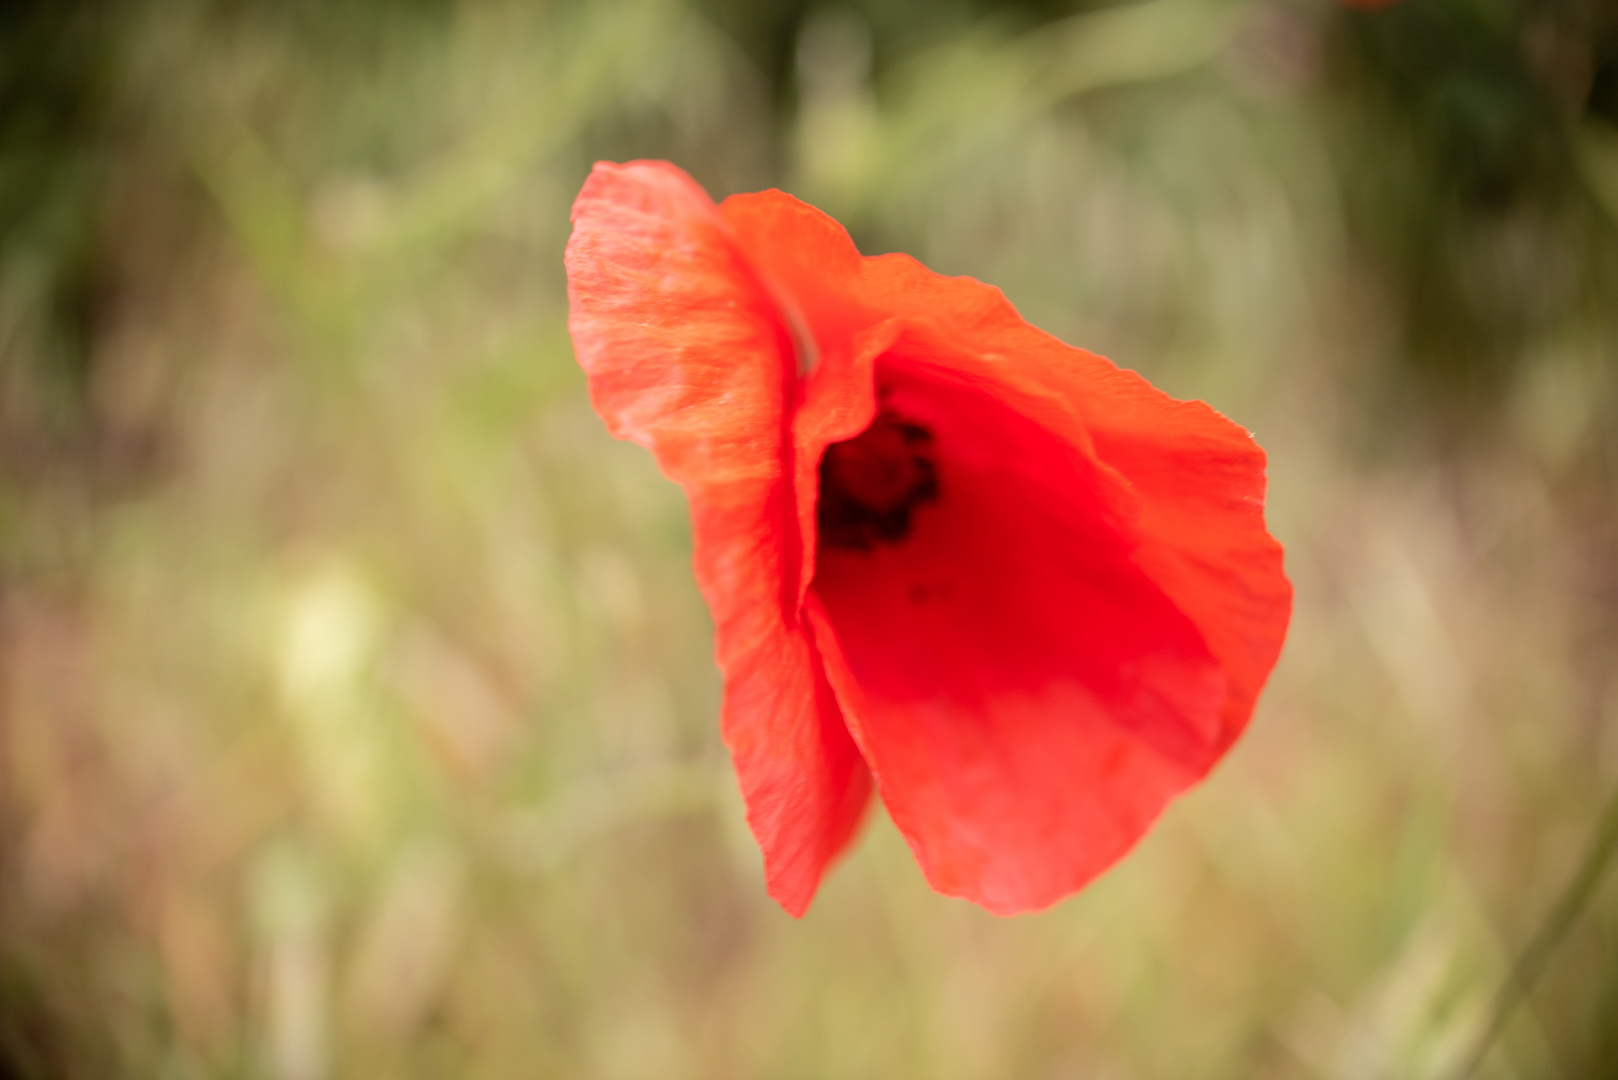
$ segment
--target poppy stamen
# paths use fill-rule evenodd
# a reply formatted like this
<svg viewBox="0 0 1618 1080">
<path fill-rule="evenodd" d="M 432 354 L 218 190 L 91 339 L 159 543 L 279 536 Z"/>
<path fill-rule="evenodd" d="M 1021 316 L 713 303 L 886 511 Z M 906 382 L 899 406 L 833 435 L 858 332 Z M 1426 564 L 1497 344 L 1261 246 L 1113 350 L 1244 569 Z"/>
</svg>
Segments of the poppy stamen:
<svg viewBox="0 0 1618 1080">
<path fill-rule="evenodd" d="M 909 534 L 914 509 L 940 496 L 931 430 L 885 411 L 858 437 L 828 446 L 821 463 L 817 523 L 821 545 L 867 551 L 880 543 L 897 543 Z"/>
</svg>

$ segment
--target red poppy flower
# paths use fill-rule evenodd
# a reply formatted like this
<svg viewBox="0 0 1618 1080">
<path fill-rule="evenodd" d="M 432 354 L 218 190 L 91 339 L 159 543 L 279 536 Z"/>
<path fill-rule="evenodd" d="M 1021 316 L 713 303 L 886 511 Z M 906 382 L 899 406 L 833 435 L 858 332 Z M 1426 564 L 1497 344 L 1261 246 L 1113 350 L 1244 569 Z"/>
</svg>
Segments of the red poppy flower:
<svg viewBox="0 0 1618 1080">
<path fill-rule="evenodd" d="M 778 190 L 730 197 L 717 207 L 687 174 L 665 162 L 598 163 L 576 201 L 567 253 L 571 333 L 596 409 L 614 435 L 647 445 L 690 500 L 697 581 L 713 613 L 724 692 L 722 723 L 773 896 L 793 915 L 805 911 L 829 862 L 850 842 L 875 787 L 933 887 L 1004 914 L 1044 907 L 1078 888 L 1125 854 L 1172 798 L 1204 775 L 1243 729 L 1286 633 L 1291 597 L 1280 550 L 1263 525 L 1264 455 L 1246 433 L 1203 403 L 1174 401 L 1134 374 L 1026 325 L 998 290 L 971 279 L 940 277 L 905 255 L 863 257 L 834 220 Z"/>
</svg>

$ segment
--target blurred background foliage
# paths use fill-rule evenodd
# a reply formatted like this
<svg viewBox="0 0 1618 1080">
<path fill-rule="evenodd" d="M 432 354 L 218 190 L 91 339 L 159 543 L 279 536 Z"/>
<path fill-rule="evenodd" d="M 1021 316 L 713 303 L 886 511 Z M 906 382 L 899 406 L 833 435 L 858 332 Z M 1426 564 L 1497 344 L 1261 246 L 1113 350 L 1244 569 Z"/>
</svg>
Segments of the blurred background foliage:
<svg viewBox="0 0 1618 1080">
<path fill-rule="evenodd" d="M 1077 1078 L 1438 1078 L 1457 1074 L 1508 970 L 1575 873 L 1618 774 L 1618 385 L 1618 13 L 1604 0 L 1415 0 L 1357 7 L 1323 0 L 850 0 L 20 0 L 0 8 L 0 1078 L 82 1077 Z M 710 625 L 689 577 L 685 506 L 644 453 L 604 435 L 569 353 L 561 256 L 570 201 L 595 158 L 672 158 L 719 195 L 780 185 L 840 216 L 866 251 L 899 250 L 1000 285 L 1033 321 L 1248 424 L 1271 453 L 1271 517 L 1299 592 L 1290 642 L 1249 736 L 1110 876 L 1046 914 L 1004 921 L 930 892 L 880 811 L 801 923 L 769 903 L 717 732 Z M 1618 1076 L 1618 888 L 1599 886 L 1482 1064 L 1490 1078 Z"/>
</svg>

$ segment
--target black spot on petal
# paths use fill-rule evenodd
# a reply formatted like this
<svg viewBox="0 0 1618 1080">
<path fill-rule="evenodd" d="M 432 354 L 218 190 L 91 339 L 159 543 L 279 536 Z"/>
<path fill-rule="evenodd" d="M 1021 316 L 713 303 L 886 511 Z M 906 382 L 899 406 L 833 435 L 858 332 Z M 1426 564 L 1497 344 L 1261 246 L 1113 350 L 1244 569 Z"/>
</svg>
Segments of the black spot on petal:
<svg viewBox="0 0 1618 1080">
<path fill-rule="evenodd" d="M 940 491 L 932 432 L 925 427 L 885 411 L 860 436 L 828 447 L 819 467 L 820 488 L 816 517 L 821 546 L 867 551 L 882 543 L 899 543 L 909 534 L 915 508 L 938 499 Z"/>
</svg>

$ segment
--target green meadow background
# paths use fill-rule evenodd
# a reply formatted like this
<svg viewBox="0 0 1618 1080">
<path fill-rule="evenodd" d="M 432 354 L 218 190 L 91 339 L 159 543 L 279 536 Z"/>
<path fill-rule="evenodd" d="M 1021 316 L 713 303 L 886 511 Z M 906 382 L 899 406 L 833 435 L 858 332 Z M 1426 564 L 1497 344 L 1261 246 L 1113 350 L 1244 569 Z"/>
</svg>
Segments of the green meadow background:
<svg viewBox="0 0 1618 1080">
<path fill-rule="evenodd" d="M 1618 884 L 1596 874 L 1618 833 L 1603 811 L 1618 775 L 1618 14 L 1603 0 L 1410 0 L 1374 10 L 1323 0 L 848 0 L 17 0 L 0 10 L 0 1078 L 627 1080 L 1450 1080 L 1482 1049 L 1479 1078 L 1618 1077 Z M 1230 414 L 1270 451 L 1270 518 L 1298 592 L 1290 639 L 1248 735 L 1132 855 L 1090 889 L 1042 914 L 1006 920 L 932 893 L 880 810 L 801 922 L 769 902 L 718 732 L 710 621 L 690 578 L 686 507 L 646 454 L 604 434 L 569 350 L 562 258 L 570 202 L 595 159 L 673 159 L 718 195 L 780 185 L 840 217 L 867 253 L 896 250 L 1000 286 L 1032 322 Z"/>
</svg>

